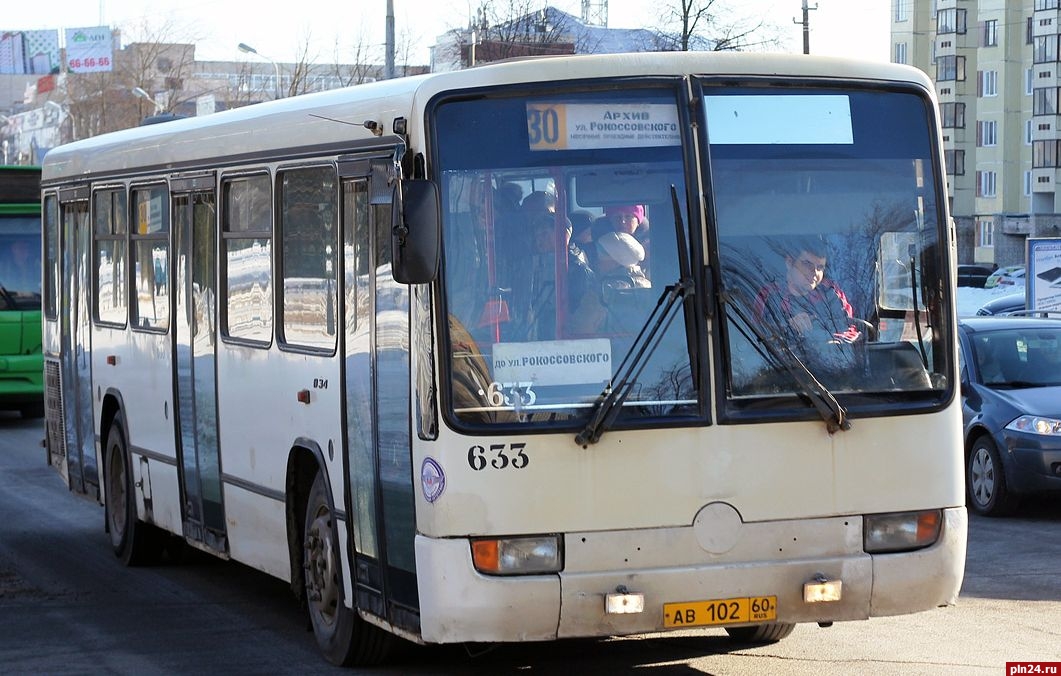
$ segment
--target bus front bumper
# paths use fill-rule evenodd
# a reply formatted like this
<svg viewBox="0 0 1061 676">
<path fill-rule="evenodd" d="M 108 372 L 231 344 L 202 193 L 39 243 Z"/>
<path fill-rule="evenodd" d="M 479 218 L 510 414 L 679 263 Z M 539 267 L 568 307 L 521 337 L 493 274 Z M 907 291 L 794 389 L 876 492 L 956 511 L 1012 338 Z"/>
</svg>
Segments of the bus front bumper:
<svg viewBox="0 0 1061 676">
<path fill-rule="evenodd" d="M 427 643 L 536 641 L 560 638 L 626 635 L 664 631 L 677 627 L 664 625 L 664 604 L 698 605 L 708 601 L 775 598 L 777 616 L 770 621 L 788 623 L 841 621 L 918 612 L 954 603 L 963 578 L 967 524 L 965 507 L 945 509 L 941 536 L 934 545 L 917 551 L 870 555 L 862 550 L 862 518 L 846 517 L 742 524 L 742 535 L 730 551 L 710 554 L 698 545 L 692 527 L 566 534 L 564 570 L 558 574 L 509 577 L 481 575 L 473 569 L 468 539 L 416 538 L 422 638 Z M 803 585 L 822 579 L 841 582 L 839 600 L 805 601 Z M 644 599 L 641 612 L 606 612 L 609 594 L 627 594 Z M 698 622 L 685 628 L 715 628 L 734 623 L 702 624 Z"/>
</svg>

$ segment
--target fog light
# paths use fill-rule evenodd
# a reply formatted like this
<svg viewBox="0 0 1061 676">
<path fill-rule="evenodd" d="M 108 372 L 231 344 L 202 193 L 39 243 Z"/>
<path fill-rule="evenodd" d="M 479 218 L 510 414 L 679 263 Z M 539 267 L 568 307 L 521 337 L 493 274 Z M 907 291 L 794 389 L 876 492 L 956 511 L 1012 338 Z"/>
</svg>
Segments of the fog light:
<svg viewBox="0 0 1061 676">
<path fill-rule="evenodd" d="M 924 511 L 868 515 L 864 516 L 864 548 L 867 553 L 878 553 L 910 551 L 928 547 L 938 540 L 942 525 L 942 512 L 938 509 Z"/>
<path fill-rule="evenodd" d="M 633 593 L 628 591 L 625 587 L 621 586 L 613 593 L 606 594 L 605 599 L 606 603 L 605 610 L 607 614 L 631 614 L 642 613 L 644 610 L 644 594 L 637 592 Z"/>
<path fill-rule="evenodd" d="M 809 603 L 832 602 L 841 601 L 842 591 L 842 580 L 829 580 L 823 575 L 819 574 L 811 581 L 804 584 L 803 590 L 804 602 Z"/>
<path fill-rule="evenodd" d="M 558 572 L 562 567 L 561 545 L 560 536 L 548 536 L 477 539 L 471 542 L 473 561 L 476 570 L 484 574 L 507 575 Z"/>
</svg>

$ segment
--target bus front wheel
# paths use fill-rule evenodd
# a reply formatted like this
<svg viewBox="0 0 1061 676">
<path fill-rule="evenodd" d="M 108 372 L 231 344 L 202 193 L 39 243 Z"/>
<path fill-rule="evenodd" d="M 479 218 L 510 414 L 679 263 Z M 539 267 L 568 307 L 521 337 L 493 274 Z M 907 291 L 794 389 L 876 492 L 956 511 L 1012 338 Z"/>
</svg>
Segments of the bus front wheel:
<svg viewBox="0 0 1061 676">
<path fill-rule="evenodd" d="M 127 451 L 123 416 L 118 412 L 111 423 L 107 437 L 105 459 L 105 500 L 107 528 L 115 555 L 128 567 L 156 563 L 161 556 L 163 548 L 159 532 L 151 525 L 138 521 L 130 465 L 130 457 Z"/>
<path fill-rule="evenodd" d="M 389 653 L 392 637 L 382 630 L 365 622 L 344 602 L 339 551 L 333 513 L 329 501 L 323 472 L 318 472 L 309 493 L 306 509 L 303 548 L 303 557 L 306 602 L 313 630 L 318 646 L 329 662 L 341 666 L 368 665 L 380 663 Z"/>
</svg>

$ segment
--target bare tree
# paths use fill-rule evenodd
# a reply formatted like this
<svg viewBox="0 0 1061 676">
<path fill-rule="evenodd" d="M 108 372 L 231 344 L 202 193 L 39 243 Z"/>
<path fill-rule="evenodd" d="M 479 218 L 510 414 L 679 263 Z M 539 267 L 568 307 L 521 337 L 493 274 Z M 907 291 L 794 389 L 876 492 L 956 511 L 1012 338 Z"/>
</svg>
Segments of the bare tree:
<svg viewBox="0 0 1061 676">
<path fill-rule="evenodd" d="M 175 113 L 192 102 L 197 94 L 187 88 L 195 69 L 194 39 L 169 22 L 155 26 L 145 23 L 131 29 L 128 33 L 139 38 L 113 54 L 113 68 L 110 72 L 72 73 L 66 78 L 73 140 L 139 125 L 143 118 L 158 113 Z M 146 100 L 138 90 L 147 94 L 151 100 Z M 115 31 L 117 37 L 122 31 Z"/>
<path fill-rule="evenodd" d="M 291 69 L 287 84 L 286 97 L 295 96 L 312 91 L 312 78 L 313 72 L 312 62 L 316 57 L 310 55 L 311 36 L 307 30 L 297 48 L 295 61 L 291 65 Z M 281 82 L 284 79 L 281 73 Z M 278 88 L 283 85 L 278 84 Z"/>
<path fill-rule="evenodd" d="M 762 18 L 738 17 L 726 0 L 668 0 L 660 5 L 662 22 L 658 35 L 658 48 L 663 50 L 684 51 L 702 50 L 709 51 L 740 51 L 771 48 L 779 45 L 780 40 L 778 28 Z"/>
<path fill-rule="evenodd" d="M 575 46 L 571 36 L 575 26 L 571 25 L 564 14 L 540 8 L 540 2 L 533 0 L 487 0 L 481 4 L 470 27 L 476 33 L 475 45 L 467 45 L 465 63 L 472 64 L 471 49 L 475 50 L 474 62 L 492 61 L 519 56 L 551 54 L 572 54 Z"/>
<path fill-rule="evenodd" d="M 341 53 L 340 44 L 337 38 L 334 49 L 334 56 L 333 75 L 338 78 L 341 86 L 349 86 L 361 84 L 373 80 L 376 76 L 376 71 L 371 63 L 380 59 L 370 52 L 372 51 L 362 23 L 359 32 L 354 36 L 349 49 L 349 62 L 343 65 L 344 58 Z"/>
</svg>

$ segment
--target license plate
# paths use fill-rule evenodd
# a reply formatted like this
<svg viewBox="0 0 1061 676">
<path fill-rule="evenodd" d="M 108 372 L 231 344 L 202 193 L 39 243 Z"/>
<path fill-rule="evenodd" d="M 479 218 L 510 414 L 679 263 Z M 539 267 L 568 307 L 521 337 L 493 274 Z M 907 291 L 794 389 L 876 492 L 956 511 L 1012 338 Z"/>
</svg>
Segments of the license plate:
<svg viewBox="0 0 1061 676">
<path fill-rule="evenodd" d="M 775 621 L 777 616 L 777 596 L 761 596 L 663 604 L 664 627 L 671 628 L 712 625 L 726 625 L 753 622 L 766 622 Z"/>
</svg>

